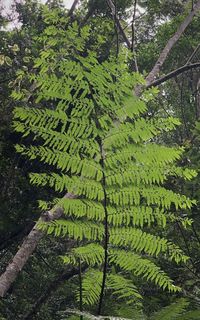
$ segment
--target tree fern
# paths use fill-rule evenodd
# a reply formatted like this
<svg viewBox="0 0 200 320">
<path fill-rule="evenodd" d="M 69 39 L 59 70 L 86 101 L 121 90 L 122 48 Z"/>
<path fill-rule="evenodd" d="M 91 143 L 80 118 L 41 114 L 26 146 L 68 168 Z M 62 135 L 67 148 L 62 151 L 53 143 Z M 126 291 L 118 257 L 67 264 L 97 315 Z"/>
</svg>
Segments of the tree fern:
<svg viewBox="0 0 200 320">
<path fill-rule="evenodd" d="M 35 142 L 32 146 L 20 145 L 16 147 L 17 151 L 31 159 L 37 159 L 48 166 L 44 173 L 31 173 L 31 182 L 39 186 L 48 186 L 61 193 L 70 192 L 76 195 L 77 199 L 56 198 L 54 203 L 64 209 L 66 219 L 45 223 L 41 223 L 37 226 L 49 234 L 71 238 L 78 240 L 79 246 L 71 251 L 64 259 L 65 263 L 76 264 L 79 260 L 90 268 L 83 277 L 83 301 L 87 304 L 99 303 L 99 313 L 101 313 L 102 301 L 105 290 L 129 302 L 141 296 L 134 284 L 127 277 L 129 272 L 153 282 L 160 287 L 175 292 L 180 290 L 167 275 L 154 262 L 153 257 L 163 254 L 167 259 L 185 263 L 187 258 L 180 248 L 166 239 L 159 237 L 144 228 L 157 224 L 164 228 L 173 209 L 190 209 L 194 201 L 163 187 L 162 183 L 170 176 L 179 176 L 185 179 L 190 179 L 196 174 L 193 170 L 185 172 L 173 162 L 179 159 L 183 151 L 181 148 L 171 148 L 154 143 L 158 135 L 175 128 L 179 121 L 170 117 L 166 119 L 149 119 L 141 114 L 147 110 L 145 103 L 133 95 L 133 86 L 142 81 L 140 76 L 129 74 L 122 54 L 117 61 L 113 57 L 107 61 L 100 63 L 96 54 L 86 48 L 90 30 L 86 26 L 80 31 L 76 23 L 72 26 L 56 28 L 58 21 L 54 16 L 53 27 L 47 27 L 40 39 L 46 45 L 35 63 L 37 74 L 30 76 L 38 88 L 34 96 L 36 103 L 46 107 L 40 108 L 19 107 L 14 110 L 14 128 L 24 136 L 34 135 Z M 111 271 L 121 269 L 120 275 Z M 65 24 L 61 18 L 59 25 Z"/>
</svg>

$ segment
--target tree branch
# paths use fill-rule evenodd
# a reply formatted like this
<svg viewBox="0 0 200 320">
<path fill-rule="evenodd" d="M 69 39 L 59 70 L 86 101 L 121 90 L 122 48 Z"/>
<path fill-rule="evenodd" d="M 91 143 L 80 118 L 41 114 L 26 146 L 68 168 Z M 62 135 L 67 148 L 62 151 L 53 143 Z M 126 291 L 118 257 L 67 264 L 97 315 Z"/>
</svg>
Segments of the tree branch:
<svg viewBox="0 0 200 320">
<path fill-rule="evenodd" d="M 164 63 L 170 52 L 181 36 L 184 32 L 185 30 L 191 22 L 193 18 L 198 12 L 200 9 L 200 0 L 199 0 L 192 10 L 186 17 L 179 27 L 175 33 L 168 41 L 166 45 L 162 51 L 160 55 L 153 68 L 146 78 L 147 86 L 148 86 L 155 81 L 156 76 L 158 75 Z"/>
<path fill-rule="evenodd" d="M 118 28 L 123 38 L 129 49 L 131 49 L 131 43 L 125 33 L 123 27 L 122 27 L 120 22 L 118 18 L 118 17 L 115 16 L 115 6 L 113 2 L 111 1 L 113 0 L 106 0 L 109 7 L 110 7 L 113 19 L 115 21 Z"/>
<path fill-rule="evenodd" d="M 78 1 L 80 0 L 74 0 L 74 1 L 70 9 L 67 14 L 67 18 L 68 17 L 72 16 L 77 4 L 78 4 Z"/>
<path fill-rule="evenodd" d="M 197 68 L 200 68 L 200 62 L 198 62 L 191 64 L 187 64 L 177 69 L 172 71 L 166 75 L 152 82 L 146 86 L 147 89 L 151 87 L 154 87 L 159 85 L 168 80 L 177 76 L 186 71 Z"/>
<path fill-rule="evenodd" d="M 132 42 L 131 47 L 134 57 L 135 71 L 137 72 L 139 71 L 137 61 L 137 59 L 135 47 L 135 22 L 136 14 L 137 0 L 135 0 L 134 5 L 134 9 L 132 21 L 131 27 L 132 31 Z"/>
<path fill-rule="evenodd" d="M 25 240 L 23 242 L 20 248 L 17 252 L 12 261 L 10 262 L 5 271 L 0 277 L 0 297 L 3 297 L 6 293 L 10 287 L 11 285 L 15 280 L 19 272 L 21 271 L 28 259 L 31 255 L 35 249 L 40 240 L 43 236 L 45 232 L 43 232 L 37 228 L 37 223 L 36 223 Z M 40 221 L 52 221 L 57 219 L 63 214 L 63 210 L 62 209 L 57 207 L 58 208 L 54 208 L 50 211 L 48 211 L 42 214 L 39 220 Z M 74 194 L 68 193 L 65 196 L 65 198 L 75 198 Z"/>
<path fill-rule="evenodd" d="M 196 47 L 191 55 L 187 61 L 186 64 L 189 64 L 192 60 L 200 48 L 200 42 L 197 47 Z"/>
</svg>

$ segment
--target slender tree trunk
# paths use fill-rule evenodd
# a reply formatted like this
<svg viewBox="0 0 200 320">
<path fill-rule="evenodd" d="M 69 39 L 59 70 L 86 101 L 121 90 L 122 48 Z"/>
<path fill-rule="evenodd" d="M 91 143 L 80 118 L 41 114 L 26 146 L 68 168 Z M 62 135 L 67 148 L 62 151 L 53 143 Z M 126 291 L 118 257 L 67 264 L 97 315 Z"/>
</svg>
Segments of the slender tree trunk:
<svg viewBox="0 0 200 320">
<path fill-rule="evenodd" d="M 31 255 L 34 251 L 41 238 L 42 238 L 44 234 L 41 230 L 37 229 L 36 224 L 35 225 L 23 242 L 20 248 L 17 252 L 13 259 L 8 265 L 5 271 L 0 277 L 0 297 L 3 297 L 6 293 L 10 287 L 11 285 L 15 280 L 18 274 L 22 269 Z M 42 214 L 39 220 L 40 221 L 52 221 L 57 219 L 63 214 L 63 210 L 59 208 L 54 208 L 50 211 L 46 212 Z M 75 198 L 75 196 L 69 193 L 68 193 L 64 196 L 67 198 Z"/>
</svg>

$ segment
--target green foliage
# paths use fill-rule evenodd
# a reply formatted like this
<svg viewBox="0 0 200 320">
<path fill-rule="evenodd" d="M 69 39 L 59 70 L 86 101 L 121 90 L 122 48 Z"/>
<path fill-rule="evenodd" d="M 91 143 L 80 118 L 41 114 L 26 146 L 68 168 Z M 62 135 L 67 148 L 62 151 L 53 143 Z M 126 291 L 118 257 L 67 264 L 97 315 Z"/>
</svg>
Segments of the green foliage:
<svg viewBox="0 0 200 320">
<path fill-rule="evenodd" d="M 184 149 L 161 146 L 155 142 L 158 136 L 175 128 L 179 121 L 171 117 L 159 120 L 141 116 L 147 109 L 144 102 L 133 95 L 133 87 L 143 81 L 140 76 L 129 74 L 124 60 L 126 56 L 122 53 L 117 59 L 112 57 L 101 63 L 97 60 L 97 55 L 86 47 L 90 34 L 89 28 L 85 27 L 80 30 L 76 22 L 64 29 L 60 27 L 65 23 L 56 12 L 52 13 L 45 11 L 44 15 L 46 23 L 49 24 L 40 38 L 44 48 L 35 63 L 36 73 L 30 77 L 38 87 L 34 96 L 36 103 L 42 103 L 46 106 L 43 110 L 39 108 L 17 107 L 14 112 L 14 129 L 25 137 L 29 135 L 34 136 L 34 142 L 31 146 L 17 145 L 16 150 L 32 160 L 36 159 L 47 165 L 44 173 L 31 173 L 31 182 L 38 186 L 49 186 L 62 195 L 60 199 L 55 199 L 56 207 L 63 207 L 66 219 L 49 222 L 39 222 L 38 227 L 50 234 L 74 239 L 82 242 L 63 258 L 66 263 L 73 264 L 79 261 L 91 268 L 83 277 L 83 303 L 88 304 L 97 303 L 102 287 L 102 264 L 106 264 L 107 279 L 106 290 L 129 303 L 141 296 L 132 280 L 128 279 L 127 275 L 141 276 L 153 282 L 161 288 L 174 292 L 180 291 L 167 274 L 154 263 L 154 258 L 162 254 L 167 259 L 178 263 L 187 261 L 187 257 L 179 247 L 161 236 L 154 235 L 153 225 L 166 226 L 168 216 L 175 210 L 190 209 L 195 202 L 185 196 L 168 189 L 162 185 L 170 176 L 177 176 L 187 180 L 196 175 L 195 171 L 185 171 L 175 165 L 175 161 L 179 159 Z M 62 197 L 67 192 L 73 193 L 79 199 L 66 199 Z M 119 267 L 121 271 L 120 275 L 115 273 Z M 109 257 L 105 262 L 105 255 Z"/>
<path fill-rule="evenodd" d="M 189 302 L 185 299 L 179 299 L 179 300 L 172 304 L 162 309 L 153 315 L 150 319 L 153 320 L 171 320 L 179 318 L 179 317 L 186 309 L 189 304 Z"/>
<path fill-rule="evenodd" d="M 189 301 L 186 300 L 188 299 L 182 298 L 180 299 L 179 299 L 174 303 L 173 303 L 157 312 L 149 318 L 151 319 L 149 320 L 182 320 L 180 319 L 188 320 L 199 319 L 200 314 L 200 310 L 186 311 L 189 305 Z"/>
<path fill-rule="evenodd" d="M 102 280 L 103 273 L 100 271 L 93 269 L 86 272 L 82 283 L 83 289 L 83 304 L 89 305 L 93 305 L 97 303 L 98 302 L 101 290 Z M 79 300 L 79 291 L 77 295 L 77 296 Z"/>
</svg>

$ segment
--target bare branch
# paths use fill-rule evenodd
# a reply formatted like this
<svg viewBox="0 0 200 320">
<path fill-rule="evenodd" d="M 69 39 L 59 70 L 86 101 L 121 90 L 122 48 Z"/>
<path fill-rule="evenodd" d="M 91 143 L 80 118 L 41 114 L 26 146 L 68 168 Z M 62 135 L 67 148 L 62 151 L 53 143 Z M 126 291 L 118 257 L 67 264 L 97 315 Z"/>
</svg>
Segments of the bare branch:
<svg viewBox="0 0 200 320">
<path fill-rule="evenodd" d="M 166 75 L 152 82 L 148 85 L 146 86 L 147 90 L 148 88 L 157 86 L 172 78 L 173 78 L 185 72 L 186 71 L 197 68 L 200 68 L 200 62 L 196 62 L 198 63 L 191 64 L 187 64 L 177 69 L 172 71 Z"/>
<path fill-rule="evenodd" d="M 192 10 L 186 17 L 177 30 L 173 36 L 171 37 L 162 51 L 158 59 L 153 68 L 146 78 L 147 86 L 148 86 L 154 81 L 156 77 L 159 73 L 165 61 L 169 54 L 172 49 L 184 32 L 185 30 L 191 22 L 193 18 L 198 12 L 200 9 L 200 0 L 199 0 Z"/>
</svg>

